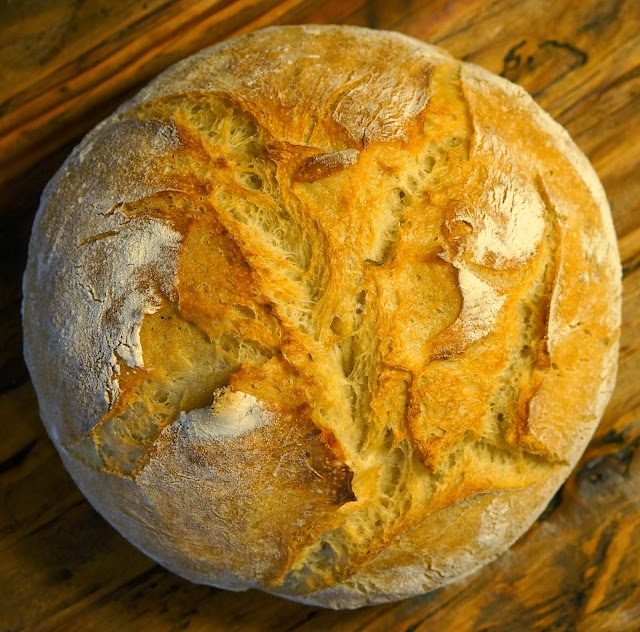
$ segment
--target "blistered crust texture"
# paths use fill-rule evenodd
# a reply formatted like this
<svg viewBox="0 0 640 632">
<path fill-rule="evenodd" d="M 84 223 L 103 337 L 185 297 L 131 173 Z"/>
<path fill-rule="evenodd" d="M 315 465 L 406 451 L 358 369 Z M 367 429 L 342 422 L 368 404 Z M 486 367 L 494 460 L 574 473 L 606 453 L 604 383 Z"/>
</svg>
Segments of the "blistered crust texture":
<svg viewBox="0 0 640 632">
<path fill-rule="evenodd" d="M 599 421 L 615 382 L 620 318 L 620 264 L 609 207 L 595 172 L 568 136 L 522 89 L 477 67 L 454 60 L 446 52 L 398 34 L 355 27 L 274 27 L 223 43 L 172 66 L 83 140 L 46 188 L 34 226 L 24 284 L 25 357 L 39 398 L 42 418 L 70 473 L 95 507 L 133 543 L 162 564 L 193 581 L 239 590 L 255 587 L 307 603 L 348 609 L 408 597 L 454 581 L 495 558 L 530 526 L 579 458 Z"/>
</svg>

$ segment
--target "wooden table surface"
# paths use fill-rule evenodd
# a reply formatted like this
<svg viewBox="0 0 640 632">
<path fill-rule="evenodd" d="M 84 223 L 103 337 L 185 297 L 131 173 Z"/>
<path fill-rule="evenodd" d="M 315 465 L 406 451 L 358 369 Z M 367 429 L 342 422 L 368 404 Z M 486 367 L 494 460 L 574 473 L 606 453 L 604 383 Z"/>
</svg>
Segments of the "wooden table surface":
<svg viewBox="0 0 640 632">
<path fill-rule="evenodd" d="M 415 0 L 366 1 L 358 0 L 203 0 L 0 0 L 0 487 L 0 630 L 234 631 L 239 630 L 407 632 L 451 630 L 527 630 L 640 631 L 640 151 L 640 1 L 636 0 Z M 36 402 L 21 356 L 20 285 L 30 227 L 42 187 L 82 135 L 132 93 L 170 63 L 224 38 L 275 23 L 353 23 L 396 30 L 444 47 L 457 57 L 475 62 L 524 86 L 572 135 L 599 173 L 611 202 L 624 268 L 624 313 L 618 385 L 597 433 L 576 470 L 532 529 L 505 556 L 460 583 L 401 603 L 341 612 L 295 604 L 254 591 L 234 593 L 191 584 L 164 570 L 132 547 L 90 507 L 67 475 L 39 420 Z"/>
</svg>

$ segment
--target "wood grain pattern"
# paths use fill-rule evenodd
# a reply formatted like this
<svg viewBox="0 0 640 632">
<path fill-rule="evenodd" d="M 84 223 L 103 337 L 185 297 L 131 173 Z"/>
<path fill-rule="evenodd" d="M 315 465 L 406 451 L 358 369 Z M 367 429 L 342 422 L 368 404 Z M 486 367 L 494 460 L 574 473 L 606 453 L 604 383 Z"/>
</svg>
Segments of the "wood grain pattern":
<svg viewBox="0 0 640 632">
<path fill-rule="evenodd" d="M 586 0 L 581 3 L 557 0 L 400 0 L 396 1 L 317 0 L 146 0 L 44 0 L 0 3 L 0 375 L 0 623 L 0 630 L 160 630 L 219 631 L 249 630 L 330 631 L 523 630 L 636 631 L 640 629 L 640 177 L 640 152 L 640 3 L 636 0 Z M 524 86 L 570 133 L 593 162 L 611 201 L 624 268 L 624 310 L 618 385 L 604 418 L 579 466 L 535 526 L 504 557 L 460 583 L 405 602 L 341 613 L 294 604 L 252 591 L 238 594 L 192 585 L 172 575 L 135 550 L 93 511 L 65 472 L 38 418 L 37 405 L 22 362 L 19 318 L 20 282 L 30 227 L 41 190 L 77 139 L 136 89 L 171 62 L 229 36 L 271 24 L 296 22 L 357 24 L 398 30 L 447 48 L 454 55 L 479 64 Z"/>
</svg>

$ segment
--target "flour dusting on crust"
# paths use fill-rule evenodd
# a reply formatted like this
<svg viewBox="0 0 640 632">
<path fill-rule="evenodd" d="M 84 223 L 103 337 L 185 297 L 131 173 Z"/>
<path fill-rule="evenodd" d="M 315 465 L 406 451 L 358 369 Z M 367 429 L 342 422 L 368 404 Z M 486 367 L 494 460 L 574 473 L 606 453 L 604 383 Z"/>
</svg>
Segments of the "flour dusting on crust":
<svg viewBox="0 0 640 632">
<path fill-rule="evenodd" d="M 487 207 L 481 209 L 483 213 L 469 214 L 459 217 L 472 223 L 475 229 L 468 239 L 468 246 L 476 263 L 500 268 L 523 264 L 535 254 L 543 235 L 545 225 L 543 204 L 534 187 L 521 180 L 510 177 L 508 181 L 486 190 L 484 198 Z"/>
<path fill-rule="evenodd" d="M 181 236 L 164 221 L 145 218 L 128 218 L 118 211 L 114 216 L 119 225 L 118 231 L 80 246 L 73 265 L 72 286 L 83 300 L 75 300 L 75 317 L 72 326 L 62 332 L 63 336 L 73 337 L 76 352 L 95 363 L 94 372 L 86 376 L 96 382 L 95 390 L 103 389 L 107 403 L 113 405 L 119 394 L 117 375 L 120 359 L 131 367 L 144 367 L 139 335 L 141 322 L 144 314 L 154 313 L 160 305 L 158 291 L 165 296 L 171 296 L 176 275 L 176 258 Z M 116 259 L 112 253 L 120 253 Z"/>
<path fill-rule="evenodd" d="M 487 335 L 493 327 L 498 313 L 504 302 L 505 298 L 499 294 L 497 290 L 488 283 L 463 266 L 457 267 L 459 271 L 458 281 L 463 299 L 462 309 L 457 321 L 453 326 L 465 344 L 470 344 Z"/>
<path fill-rule="evenodd" d="M 165 156 L 180 146 L 175 128 L 155 122 L 119 121 L 111 119 L 100 125 L 75 149 L 45 190 L 35 222 L 30 248 L 32 263 L 25 276 L 25 287 L 38 288 L 25 291 L 26 356 L 35 382 L 39 382 L 40 405 L 51 420 L 50 432 L 66 442 L 73 443 L 90 432 L 119 396 L 118 373 L 120 361 L 132 367 L 143 367 L 143 360 L 139 337 L 142 316 L 158 309 L 160 295 L 175 297 L 177 255 L 182 237 L 166 220 L 127 216 L 122 209 L 123 205 L 167 189 L 156 174 Z M 32 348 L 59 360 L 55 375 L 31 361 Z"/>
<path fill-rule="evenodd" d="M 263 408 L 260 402 L 252 395 L 225 387 L 216 392 L 211 407 L 203 408 L 181 413 L 178 421 L 191 440 L 222 440 L 238 437 L 258 428 L 269 422 L 273 417 L 271 413 Z"/>
</svg>

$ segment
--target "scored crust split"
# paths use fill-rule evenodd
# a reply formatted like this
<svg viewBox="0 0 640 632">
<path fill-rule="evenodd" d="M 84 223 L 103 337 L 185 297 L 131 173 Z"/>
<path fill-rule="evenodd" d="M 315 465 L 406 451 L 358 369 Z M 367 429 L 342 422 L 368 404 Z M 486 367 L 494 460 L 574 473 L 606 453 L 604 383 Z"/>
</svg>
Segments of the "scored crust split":
<svg viewBox="0 0 640 632">
<path fill-rule="evenodd" d="M 73 478 L 97 509 L 134 544 L 170 569 L 191 580 L 237 590 L 254 587 L 313 604 L 345 609 L 407 597 L 451 582 L 496 557 L 530 526 L 579 458 L 600 419 L 615 380 L 620 316 L 620 265 L 609 207 L 595 172 L 564 131 L 519 87 L 431 46 L 398 34 L 346 26 L 269 28 L 210 48 L 173 66 L 87 136 L 48 185 L 35 222 L 24 283 L 25 354 L 47 429 Z"/>
</svg>

